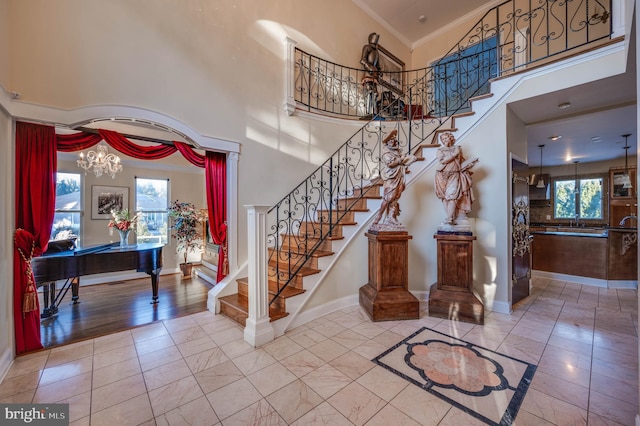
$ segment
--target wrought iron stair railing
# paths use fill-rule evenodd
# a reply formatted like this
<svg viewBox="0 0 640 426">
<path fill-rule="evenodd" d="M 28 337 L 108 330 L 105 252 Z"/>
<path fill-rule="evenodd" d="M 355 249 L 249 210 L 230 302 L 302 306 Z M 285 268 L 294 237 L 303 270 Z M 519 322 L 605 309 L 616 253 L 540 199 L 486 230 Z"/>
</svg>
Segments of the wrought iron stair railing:
<svg viewBox="0 0 640 426">
<path fill-rule="evenodd" d="M 391 130 L 397 130 L 400 145 L 413 154 L 456 115 L 469 110 L 470 99 L 488 92 L 491 79 L 520 71 L 533 64 L 553 60 L 562 54 L 610 37 L 611 31 L 611 1 L 584 0 L 509 0 L 491 9 L 438 61 L 429 67 L 405 72 L 383 74 L 380 84 L 385 93 L 378 105 L 379 109 L 362 127 L 301 183 L 268 211 L 269 280 L 275 281 L 276 292 L 271 299 L 273 303 L 354 206 L 376 184 L 381 166 L 381 142 Z M 361 84 L 365 70 L 346 67 L 322 59 L 295 48 L 295 101 L 305 109 L 343 117 L 360 118 L 365 115 L 364 93 Z"/>
</svg>

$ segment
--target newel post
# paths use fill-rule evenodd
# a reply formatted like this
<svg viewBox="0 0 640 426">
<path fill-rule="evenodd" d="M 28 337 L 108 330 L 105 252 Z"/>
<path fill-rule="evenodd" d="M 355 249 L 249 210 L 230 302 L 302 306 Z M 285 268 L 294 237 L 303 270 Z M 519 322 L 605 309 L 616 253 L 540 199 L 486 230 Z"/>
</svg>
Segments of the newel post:
<svg viewBox="0 0 640 426">
<path fill-rule="evenodd" d="M 286 112 L 289 116 L 293 115 L 296 107 L 295 94 L 295 49 L 297 42 L 287 36 L 284 41 L 285 47 L 285 76 L 284 80 L 285 92 L 285 100 L 283 105 Z"/>
<path fill-rule="evenodd" d="M 269 319 L 269 308 L 268 277 L 267 270 L 268 266 L 267 249 L 267 231 L 266 224 L 267 212 L 270 206 L 260 205 L 247 205 L 248 234 L 248 315 L 244 331 L 244 340 L 254 347 L 260 346 L 274 339 L 274 331 Z"/>
</svg>

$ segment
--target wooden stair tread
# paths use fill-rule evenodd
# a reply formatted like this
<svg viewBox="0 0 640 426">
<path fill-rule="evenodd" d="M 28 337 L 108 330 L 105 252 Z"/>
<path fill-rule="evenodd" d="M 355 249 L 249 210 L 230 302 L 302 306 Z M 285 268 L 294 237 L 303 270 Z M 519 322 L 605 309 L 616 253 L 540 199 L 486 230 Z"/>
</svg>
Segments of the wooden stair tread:
<svg viewBox="0 0 640 426">
<path fill-rule="evenodd" d="M 242 319 L 246 320 L 248 317 L 248 302 L 246 298 L 238 294 L 234 294 L 226 296 L 220 297 L 218 300 L 223 304 L 229 305 L 236 309 L 239 317 L 245 317 Z M 287 312 L 280 312 L 275 310 L 270 307 L 269 312 L 270 322 L 274 321 L 285 317 L 289 315 Z"/>
<path fill-rule="evenodd" d="M 323 250 L 317 250 L 312 253 L 308 255 L 311 257 L 324 257 L 333 255 L 334 253 L 333 251 Z M 297 249 L 293 247 L 289 247 L 291 248 L 287 251 L 298 255 L 306 255 L 306 252 L 303 250 Z M 269 248 L 269 252 L 275 251 L 275 249 L 273 248 Z"/>
<path fill-rule="evenodd" d="M 321 270 L 307 267 L 303 267 L 297 271 L 295 275 L 305 277 L 303 276 L 313 275 L 318 273 L 322 271 Z M 275 265 L 272 264 L 272 262 L 268 262 L 270 267 L 275 269 Z M 289 272 L 281 269 L 282 274 L 283 273 L 287 273 Z"/>
<path fill-rule="evenodd" d="M 484 94 L 469 98 L 469 102 L 473 102 L 488 98 L 490 98 L 494 96 L 492 92 L 491 92 Z"/>
<path fill-rule="evenodd" d="M 225 296 L 218 298 L 221 303 L 225 303 L 234 307 L 243 309 L 248 312 L 248 304 L 246 298 L 237 293 L 231 295 Z"/>
<path fill-rule="evenodd" d="M 289 237 L 293 239 L 295 241 L 300 240 L 298 241 L 309 240 L 316 240 L 320 239 L 318 237 L 314 237 L 313 234 L 301 234 L 303 235 L 295 234 L 282 234 L 283 237 Z M 324 239 L 331 240 L 340 240 L 345 238 L 342 236 L 339 237 L 335 236 L 328 236 Z M 356 223 L 352 223 L 352 225 L 358 224 Z"/>
<path fill-rule="evenodd" d="M 289 285 L 281 291 L 280 296 L 285 299 L 304 293 L 306 290 L 294 287 L 294 286 Z M 270 299 L 277 293 L 278 283 L 273 280 L 268 280 L 269 287 L 269 291 Z M 236 281 L 245 285 L 248 286 L 248 277 L 244 277 L 242 278 L 238 278 Z"/>
</svg>

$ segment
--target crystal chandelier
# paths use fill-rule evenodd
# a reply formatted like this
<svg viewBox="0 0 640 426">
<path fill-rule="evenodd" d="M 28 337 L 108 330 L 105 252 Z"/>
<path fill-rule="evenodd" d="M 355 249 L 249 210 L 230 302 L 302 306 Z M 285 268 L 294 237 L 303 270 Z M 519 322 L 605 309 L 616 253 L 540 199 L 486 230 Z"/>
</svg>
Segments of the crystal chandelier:
<svg viewBox="0 0 640 426">
<path fill-rule="evenodd" d="M 86 160 L 83 153 L 80 153 L 80 159 L 76 161 L 78 166 L 85 170 L 85 176 L 90 170 L 95 173 L 96 177 L 100 177 L 104 174 L 110 175 L 114 180 L 116 173 L 122 171 L 122 166 L 120 163 L 120 158 L 116 155 L 108 152 L 107 144 L 103 141 L 97 145 L 97 151 L 89 151 L 86 156 Z"/>
</svg>

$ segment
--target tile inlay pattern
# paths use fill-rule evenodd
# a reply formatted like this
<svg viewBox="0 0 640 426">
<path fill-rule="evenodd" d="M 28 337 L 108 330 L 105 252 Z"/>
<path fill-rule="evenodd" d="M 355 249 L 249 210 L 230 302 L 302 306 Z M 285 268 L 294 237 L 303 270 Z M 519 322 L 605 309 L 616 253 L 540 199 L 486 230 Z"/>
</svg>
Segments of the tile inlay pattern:
<svg viewBox="0 0 640 426">
<path fill-rule="evenodd" d="M 372 361 L 484 422 L 491 425 L 511 425 L 519 409 L 536 370 L 535 365 L 487 349 L 425 327 L 424 327 L 375 358 Z"/>
</svg>

